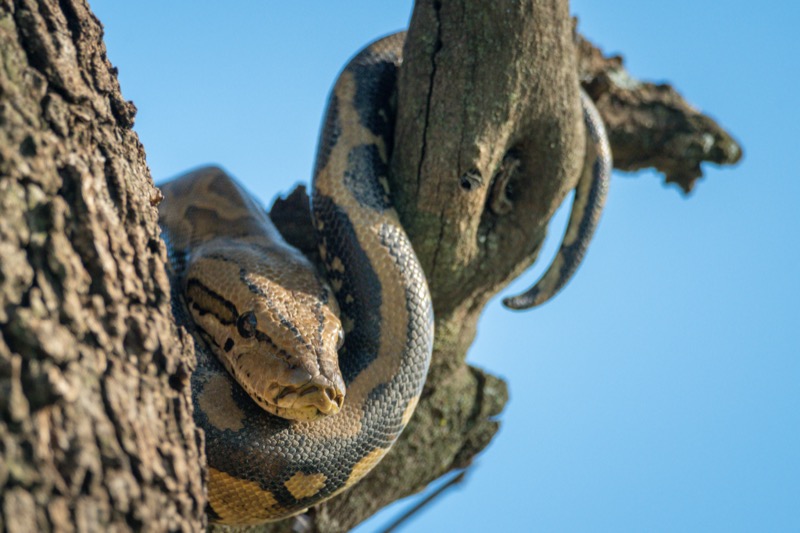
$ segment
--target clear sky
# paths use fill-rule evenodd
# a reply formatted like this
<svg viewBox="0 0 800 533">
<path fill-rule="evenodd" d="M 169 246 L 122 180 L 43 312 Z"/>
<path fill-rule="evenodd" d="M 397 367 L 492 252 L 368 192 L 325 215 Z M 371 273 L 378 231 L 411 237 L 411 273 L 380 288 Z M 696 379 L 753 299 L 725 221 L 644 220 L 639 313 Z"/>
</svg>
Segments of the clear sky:
<svg viewBox="0 0 800 533">
<path fill-rule="evenodd" d="M 507 379 L 512 394 L 497 438 L 479 458 L 465 486 L 448 493 L 404 528 L 410 531 L 534 531 L 541 532 L 800 531 L 800 209 L 798 72 L 800 3 L 706 0 L 661 2 L 576 0 L 572 4 L 582 32 L 608 52 L 622 53 L 634 77 L 673 83 L 693 104 L 717 118 L 744 145 L 745 159 L 735 168 L 705 167 L 706 176 L 688 199 L 653 173 L 615 174 L 606 210 L 586 261 L 564 293 L 543 308 L 522 314 L 507 312 L 494 301 L 483 315 L 469 361 Z M 119 68 L 123 94 L 139 107 L 136 125 L 154 177 L 160 181 L 203 163 L 220 163 L 267 203 L 297 182 L 308 182 L 324 103 L 335 76 L 349 56 L 372 39 L 407 26 L 412 2 L 250 2 L 89 0 L 104 25 L 110 60 Z M 404 500 L 357 530 L 375 531 L 413 502 Z M 530 271 L 516 288 L 524 288 L 537 276 Z"/>
</svg>

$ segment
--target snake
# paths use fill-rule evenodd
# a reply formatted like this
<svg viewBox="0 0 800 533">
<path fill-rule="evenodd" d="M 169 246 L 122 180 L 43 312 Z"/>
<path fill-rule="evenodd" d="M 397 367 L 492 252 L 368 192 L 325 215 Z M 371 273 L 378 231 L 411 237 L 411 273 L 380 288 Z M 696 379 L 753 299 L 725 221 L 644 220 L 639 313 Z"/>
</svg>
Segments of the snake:
<svg viewBox="0 0 800 533">
<path fill-rule="evenodd" d="M 330 94 L 319 142 L 312 184 L 311 213 L 324 275 L 301 253 L 284 242 L 262 205 L 220 167 L 199 168 L 160 185 L 163 199 L 159 208 L 159 223 L 167 250 L 173 314 L 194 340 L 197 363 L 190 379 L 195 422 L 205 433 L 209 522 L 245 526 L 294 516 L 356 484 L 384 457 L 410 420 L 422 392 L 433 349 L 434 317 L 430 293 L 423 270 L 393 206 L 387 180 L 394 130 L 394 93 L 406 34 L 400 32 L 374 42 L 355 55 L 340 74 Z M 562 246 L 561 263 L 544 287 L 527 292 L 510 305 L 526 306 L 562 283 L 582 253 L 576 252 L 596 225 L 598 194 L 607 178 L 602 162 L 578 186 L 574 203 L 582 212 L 568 224 L 572 248 Z M 590 109 L 587 131 L 598 133 L 603 126 Z"/>
</svg>

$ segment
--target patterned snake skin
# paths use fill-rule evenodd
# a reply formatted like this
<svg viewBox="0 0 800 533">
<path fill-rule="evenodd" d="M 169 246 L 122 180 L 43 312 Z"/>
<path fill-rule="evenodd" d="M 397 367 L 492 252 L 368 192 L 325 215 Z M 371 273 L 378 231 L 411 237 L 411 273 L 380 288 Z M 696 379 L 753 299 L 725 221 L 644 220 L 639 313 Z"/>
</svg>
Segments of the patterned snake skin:
<svg viewBox="0 0 800 533">
<path fill-rule="evenodd" d="M 405 34 L 400 32 L 365 47 L 343 70 L 331 94 L 321 136 L 313 182 L 312 212 L 327 283 L 299 253 L 285 244 L 260 205 L 218 167 L 195 170 L 163 185 L 160 221 L 169 253 L 175 317 L 195 338 L 197 367 L 191 379 L 196 421 L 206 434 L 209 512 L 211 522 L 242 525 L 282 519 L 305 510 L 356 483 L 385 455 L 405 427 L 418 401 L 430 360 L 433 337 L 433 312 L 425 277 L 391 202 L 387 180 L 388 163 L 393 142 L 393 110 L 391 105 Z M 595 149 L 594 162 L 579 183 L 565 245 L 550 270 L 534 288 L 509 302 L 515 309 L 539 304 L 560 289 L 578 265 L 599 216 L 607 186 L 610 160 L 602 126 L 588 98 L 584 98 L 587 130 Z"/>
</svg>

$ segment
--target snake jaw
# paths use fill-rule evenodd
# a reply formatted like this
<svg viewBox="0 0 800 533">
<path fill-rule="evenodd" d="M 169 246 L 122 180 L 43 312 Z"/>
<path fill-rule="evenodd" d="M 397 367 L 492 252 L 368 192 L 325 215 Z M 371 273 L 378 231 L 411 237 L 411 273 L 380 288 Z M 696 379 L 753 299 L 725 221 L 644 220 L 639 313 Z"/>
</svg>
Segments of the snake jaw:
<svg viewBox="0 0 800 533">
<path fill-rule="evenodd" d="M 281 411 L 280 416 L 296 420 L 310 421 L 337 414 L 343 405 L 344 399 L 343 389 L 336 386 L 320 376 L 300 387 L 285 387 L 275 398 L 275 402 Z"/>
<path fill-rule="evenodd" d="M 336 373 L 330 377 L 319 373 L 319 369 L 293 365 L 282 358 L 257 350 L 253 350 L 241 354 L 235 358 L 225 357 L 222 361 L 231 374 L 254 401 L 264 410 L 276 416 L 290 420 L 311 421 L 338 413 L 343 405 L 345 393 L 345 386 L 340 374 Z M 309 358 L 300 358 L 307 362 Z"/>
<path fill-rule="evenodd" d="M 339 367 L 337 350 L 343 339 L 338 305 L 329 288 L 299 253 L 276 254 L 277 244 L 267 246 L 247 241 L 220 237 L 197 246 L 188 262 L 185 285 L 186 301 L 195 325 L 213 352 L 239 384 L 262 409 L 279 417 L 294 420 L 313 420 L 338 413 L 343 404 L 345 386 Z"/>
</svg>

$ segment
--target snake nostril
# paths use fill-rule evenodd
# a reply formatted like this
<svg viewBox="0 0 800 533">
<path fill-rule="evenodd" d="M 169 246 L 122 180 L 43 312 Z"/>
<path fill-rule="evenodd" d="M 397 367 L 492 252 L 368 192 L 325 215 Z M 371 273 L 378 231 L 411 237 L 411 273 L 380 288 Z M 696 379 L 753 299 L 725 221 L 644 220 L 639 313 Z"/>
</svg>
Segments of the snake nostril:
<svg viewBox="0 0 800 533">
<path fill-rule="evenodd" d="M 343 404 L 343 395 L 338 393 L 334 387 L 328 387 L 324 390 L 326 395 L 331 402 L 341 408 Z"/>
</svg>

